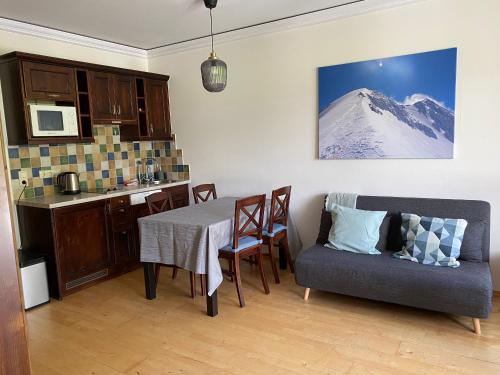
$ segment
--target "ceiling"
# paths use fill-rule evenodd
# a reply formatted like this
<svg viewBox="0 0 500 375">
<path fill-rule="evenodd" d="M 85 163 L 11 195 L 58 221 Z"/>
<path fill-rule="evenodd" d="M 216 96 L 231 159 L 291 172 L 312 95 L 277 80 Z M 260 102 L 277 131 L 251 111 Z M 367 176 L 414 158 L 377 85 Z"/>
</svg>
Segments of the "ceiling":
<svg viewBox="0 0 500 375">
<path fill-rule="evenodd" d="M 207 36 L 211 30 L 208 11 L 201 0 L 88 0 L 84 1 L 52 0 L 35 1 L 31 0 L 0 0 L 0 17 L 90 37 L 147 50 Z M 338 11 L 350 7 L 373 3 L 379 0 L 225 0 L 219 0 L 217 8 L 213 10 L 214 22 L 214 32 L 218 33 L 266 22 L 338 6 Z"/>
</svg>

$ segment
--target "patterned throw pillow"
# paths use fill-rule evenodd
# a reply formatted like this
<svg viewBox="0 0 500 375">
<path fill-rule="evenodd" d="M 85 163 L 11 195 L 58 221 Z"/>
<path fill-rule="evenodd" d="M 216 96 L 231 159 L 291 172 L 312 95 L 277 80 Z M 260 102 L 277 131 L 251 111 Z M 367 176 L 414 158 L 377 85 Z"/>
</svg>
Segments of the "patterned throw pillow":
<svg viewBox="0 0 500 375">
<path fill-rule="evenodd" d="M 402 251 L 395 253 L 394 256 L 401 259 L 407 259 L 416 262 L 429 265 L 439 266 L 460 267 L 458 259 L 467 222 L 465 219 L 446 219 L 430 217 L 421 217 L 414 214 L 402 213 L 402 224 L 401 229 L 403 240 L 403 247 Z"/>
</svg>

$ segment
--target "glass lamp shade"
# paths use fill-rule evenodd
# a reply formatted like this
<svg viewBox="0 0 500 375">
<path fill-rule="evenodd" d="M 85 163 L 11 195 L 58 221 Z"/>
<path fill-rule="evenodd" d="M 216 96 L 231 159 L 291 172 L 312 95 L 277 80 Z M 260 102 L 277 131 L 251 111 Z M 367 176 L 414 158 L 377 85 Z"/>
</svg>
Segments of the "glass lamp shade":
<svg viewBox="0 0 500 375">
<path fill-rule="evenodd" d="M 201 65 L 201 72 L 203 85 L 206 90 L 210 92 L 220 92 L 224 90 L 226 86 L 227 80 L 227 66 L 225 62 L 221 60 L 216 57 L 215 53 L 211 53 L 208 59 L 204 61 Z"/>
</svg>

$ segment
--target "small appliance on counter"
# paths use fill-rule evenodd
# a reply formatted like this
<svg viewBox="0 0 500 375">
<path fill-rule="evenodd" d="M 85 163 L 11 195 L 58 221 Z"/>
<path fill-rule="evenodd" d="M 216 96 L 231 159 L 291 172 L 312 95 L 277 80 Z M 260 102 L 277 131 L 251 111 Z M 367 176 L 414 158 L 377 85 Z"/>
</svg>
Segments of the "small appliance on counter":
<svg viewBox="0 0 500 375">
<path fill-rule="evenodd" d="M 25 251 L 19 250 L 19 261 L 24 303 L 26 310 L 40 305 L 49 302 L 50 298 L 49 296 L 48 283 L 45 259 L 41 256 L 33 253 L 28 253 Z"/>
<path fill-rule="evenodd" d="M 74 194 L 78 194 L 82 191 L 80 191 L 79 179 L 77 173 L 73 172 L 64 172 L 57 175 L 56 183 L 59 187 L 61 193 L 68 195 Z"/>
</svg>

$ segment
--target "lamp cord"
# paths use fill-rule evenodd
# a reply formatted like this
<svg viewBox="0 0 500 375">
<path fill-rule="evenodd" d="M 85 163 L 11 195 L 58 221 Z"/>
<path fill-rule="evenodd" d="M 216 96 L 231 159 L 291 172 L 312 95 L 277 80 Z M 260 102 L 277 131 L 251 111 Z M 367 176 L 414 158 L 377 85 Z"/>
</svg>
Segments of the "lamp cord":
<svg viewBox="0 0 500 375">
<path fill-rule="evenodd" d="M 212 55 L 214 51 L 214 42 L 213 27 L 212 10 L 212 8 L 209 9 L 210 13 L 210 17 L 211 35 L 211 41 Z"/>
</svg>

